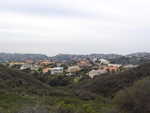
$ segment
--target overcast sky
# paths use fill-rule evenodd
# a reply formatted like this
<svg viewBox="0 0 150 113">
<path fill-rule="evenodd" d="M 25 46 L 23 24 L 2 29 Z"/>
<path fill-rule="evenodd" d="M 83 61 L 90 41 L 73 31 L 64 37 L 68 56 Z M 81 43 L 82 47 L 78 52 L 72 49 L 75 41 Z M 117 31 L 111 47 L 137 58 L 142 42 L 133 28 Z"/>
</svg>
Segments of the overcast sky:
<svg viewBox="0 0 150 113">
<path fill-rule="evenodd" d="M 30 53 L 43 53 L 52 56 L 61 53 L 78 54 L 101 53 L 116 53 L 125 54 L 133 52 L 150 52 L 150 0 L 0 0 L 0 52 Z"/>
</svg>

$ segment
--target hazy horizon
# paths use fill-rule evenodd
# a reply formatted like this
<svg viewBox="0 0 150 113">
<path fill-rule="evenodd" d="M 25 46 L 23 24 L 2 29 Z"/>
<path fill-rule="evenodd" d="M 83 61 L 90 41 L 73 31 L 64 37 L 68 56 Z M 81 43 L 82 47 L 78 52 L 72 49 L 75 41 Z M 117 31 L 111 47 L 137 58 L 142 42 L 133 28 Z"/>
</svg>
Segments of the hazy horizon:
<svg viewBox="0 0 150 113">
<path fill-rule="evenodd" d="M 39 55 L 37 54 L 44 55 L 45 55 L 49 57 L 53 57 L 57 55 L 86 55 L 99 54 L 103 54 L 107 55 L 111 54 L 118 55 L 122 55 L 126 56 L 127 55 L 139 53 L 150 53 L 150 52 L 140 51 L 142 52 L 135 52 L 123 54 L 117 53 L 93 53 L 95 52 L 91 53 L 80 53 L 82 54 L 74 53 L 59 53 L 54 55 L 50 55 L 43 53 L 24 53 L 10 52 L 0 52 L 0 53 L 7 54 L 34 54 L 37 55 L 35 54 Z"/>
<path fill-rule="evenodd" d="M 6 0 L 4 1 L 0 0 L 0 52 L 13 53 L 40 53 L 45 54 L 49 56 L 53 56 L 60 53 L 69 54 L 80 54 L 103 53 L 107 54 L 111 53 L 122 54 L 126 54 L 138 52 L 150 52 L 150 31 L 150 1 L 146 0 L 86 0 L 59 0 L 55 1 L 49 0 Z"/>
</svg>

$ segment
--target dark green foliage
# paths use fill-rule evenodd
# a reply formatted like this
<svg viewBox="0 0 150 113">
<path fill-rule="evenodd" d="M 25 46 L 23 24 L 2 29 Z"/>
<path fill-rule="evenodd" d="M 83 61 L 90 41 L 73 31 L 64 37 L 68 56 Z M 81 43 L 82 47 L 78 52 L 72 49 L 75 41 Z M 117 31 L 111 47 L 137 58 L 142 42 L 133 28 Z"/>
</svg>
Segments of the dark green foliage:
<svg viewBox="0 0 150 113">
<path fill-rule="evenodd" d="M 150 113 L 150 78 L 146 78 L 142 80 L 140 80 L 137 82 L 131 87 L 121 91 L 118 93 L 117 94 L 115 98 L 114 97 L 114 102 L 117 106 L 117 108 L 121 111 L 119 112 L 126 113 Z"/>
<path fill-rule="evenodd" d="M 25 108 L 15 113 L 49 113 L 48 109 L 46 108 L 41 107 L 37 107 L 31 108 L 33 107 L 29 107 Z"/>
<path fill-rule="evenodd" d="M 49 85 L 52 86 L 64 86 L 68 85 L 72 83 L 72 78 L 64 75 L 51 75 L 49 78 Z"/>
<path fill-rule="evenodd" d="M 30 90 L 32 94 L 33 92 L 35 93 L 37 92 L 38 94 L 40 90 L 45 90 L 47 92 L 49 89 L 48 85 L 45 84 L 36 79 L 31 75 L 24 72 L 22 72 L 20 71 L 7 68 L 4 66 L 0 66 L 0 85 L 1 89 L 0 90 L 13 91 L 20 92 L 20 91 L 24 92 L 28 92 L 29 94 Z"/>
<path fill-rule="evenodd" d="M 0 92 L 0 112 L 5 113 L 10 113 L 15 112 L 19 110 L 24 106 L 24 107 L 27 106 L 31 106 L 35 104 L 35 100 L 32 98 L 28 96 L 21 96 L 9 93 Z"/>
<path fill-rule="evenodd" d="M 67 92 L 65 92 L 60 89 L 58 89 L 58 90 L 51 87 L 47 84 L 39 80 L 35 77 L 35 74 L 34 76 L 30 74 L 28 74 L 24 72 L 22 72 L 18 70 L 10 69 L 4 66 L 0 65 L 0 91 L 5 92 L 10 92 L 15 93 L 21 95 L 30 95 L 28 94 L 35 95 L 42 95 L 40 96 L 47 95 L 63 95 L 63 96 L 67 94 L 68 96 Z"/>
<path fill-rule="evenodd" d="M 96 94 L 92 93 L 89 91 L 82 90 L 78 90 L 75 92 L 76 96 L 78 96 L 80 99 L 85 100 L 94 100 L 96 98 Z"/>
<path fill-rule="evenodd" d="M 94 100 L 85 101 L 78 98 L 74 96 L 68 97 L 70 96 L 65 97 L 61 97 L 57 95 L 53 96 L 20 96 L 13 94 L 9 93 L 11 94 L 0 94 L 0 112 L 5 113 L 104 113 L 105 109 L 106 111 L 110 109 L 111 109 L 111 105 L 108 102 L 108 100 L 102 97 L 98 97 Z"/>
<path fill-rule="evenodd" d="M 139 79 L 147 78 L 150 74 L 150 64 L 148 63 L 143 65 L 142 65 L 137 68 L 129 70 L 124 72 L 112 74 L 108 74 L 97 77 L 93 80 L 86 78 L 85 77 L 82 81 L 79 75 L 79 79 L 75 80 L 75 77 L 70 77 L 63 75 L 43 75 L 39 73 L 29 73 L 23 72 L 5 67 L 0 65 L 0 112 L 5 113 L 64 113 L 150 113 L 150 92 L 150 80 L 149 78 L 142 80 Z M 112 104 L 111 100 L 114 95 L 115 97 Z M 115 109 L 114 105 L 118 106 Z M 48 82 L 51 86 L 47 85 Z M 140 81 L 134 84 L 138 80 Z M 125 89 L 122 91 L 119 90 Z M 106 96 L 107 98 L 102 97 Z M 119 93 L 116 92 L 120 91 Z"/>
<path fill-rule="evenodd" d="M 144 64 L 134 69 L 129 70 L 122 72 L 114 74 L 110 74 L 96 77 L 94 80 L 86 81 L 83 82 L 76 86 L 77 90 L 87 90 L 97 94 L 100 94 L 106 96 L 112 96 L 118 91 L 127 87 L 132 86 L 134 82 L 145 77 L 149 76 L 150 74 L 150 63 L 146 63 L 148 64 Z"/>
</svg>

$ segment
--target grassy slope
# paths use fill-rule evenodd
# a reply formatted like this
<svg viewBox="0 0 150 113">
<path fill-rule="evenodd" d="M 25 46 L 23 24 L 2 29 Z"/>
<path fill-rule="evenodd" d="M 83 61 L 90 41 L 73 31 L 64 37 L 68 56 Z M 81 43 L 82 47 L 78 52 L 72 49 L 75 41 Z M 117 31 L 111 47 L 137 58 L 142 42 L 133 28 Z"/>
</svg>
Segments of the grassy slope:
<svg viewBox="0 0 150 113">
<path fill-rule="evenodd" d="M 97 78 L 91 81 L 86 81 L 78 85 L 77 84 L 77 88 L 82 91 L 81 92 L 85 90 L 86 91 L 97 94 L 95 100 L 83 100 L 74 94 L 73 89 L 61 88 L 56 88 L 50 87 L 43 83 L 35 79 L 35 78 L 28 74 L 6 68 L 7 67 L 0 66 L 0 88 L 1 86 L 0 93 L 0 112 L 5 113 L 14 113 L 19 110 L 23 108 L 30 107 L 45 106 L 50 112 L 57 113 L 105 113 L 110 110 L 113 106 L 110 99 L 99 96 L 102 95 L 111 95 L 122 89 L 126 87 L 132 86 L 133 83 L 138 80 L 148 76 L 150 75 L 150 64 L 148 63 L 147 63 L 135 69 L 116 74 L 103 76 Z M 84 92 L 83 94 L 85 93 L 86 94 L 88 92 Z"/>
<path fill-rule="evenodd" d="M 42 106 L 48 108 L 48 111 L 57 113 L 60 109 L 62 109 L 66 111 L 68 111 L 72 113 L 103 113 L 108 110 L 112 107 L 108 100 L 101 97 L 97 97 L 97 99 L 93 100 L 86 101 L 84 100 L 80 100 L 79 98 L 75 97 L 69 97 L 51 96 L 20 96 L 12 94 L 0 94 L 0 112 L 5 113 L 14 113 L 22 109 L 29 107 L 35 107 Z"/>
<path fill-rule="evenodd" d="M 74 94 L 72 90 L 71 89 L 63 88 L 54 88 L 47 85 L 41 82 L 30 75 L 22 72 L 20 71 L 10 69 L 4 66 L 0 66 L 0 112 L 5 113 L 14 113 L 24 108 L 29 107 L 46 106 L 49 110 L 49 111 L 57 113 L 62 113 L 59 111 L 67 111 L 67 113 L 104 113 L 101 111 L 104 111 L 106 107 L 107 109 L 112 107 L 111 106 L 108 100 L 101 97 L 98 97 L 94 100 L 82 100 L 76 96 Z"/>
</svg>

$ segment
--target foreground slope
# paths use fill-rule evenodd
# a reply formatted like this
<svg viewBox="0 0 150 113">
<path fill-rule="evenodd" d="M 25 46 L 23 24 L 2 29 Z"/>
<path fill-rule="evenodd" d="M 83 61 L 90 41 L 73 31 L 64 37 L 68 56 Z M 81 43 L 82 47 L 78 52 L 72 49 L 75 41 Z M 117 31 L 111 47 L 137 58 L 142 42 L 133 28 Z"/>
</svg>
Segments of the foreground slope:
<svg viewBox="0 0 150 113">
<path fill-rule="evenodd" d="M 37 77 L 33 76 L 32 75 L 21 71 L 8 68 L 2 65 L 0 65 L 0 91 L 3 92 L 9 92 L 16 93 L 20 95 L 22 94 L 22 95 L 26 94 L 27 95 L 33 94 L 34 95 L 64 95 L 67 93 L 63 91 L 64 90 L 58 89 L 58 90 L 49 86 L 48 84 L 44 83 L 37 79 L 35 78 Z"/>
<path fill-rule="evenodd" d="M 111 108 L 111 106 L 105 98 L 98 96 L 93 100 L 83 100 L 74 95 L 68 88 L 64 87 L 51 87 L 33 77 L 32 75 L 16 70 L 13 70 L 1 65 L 0 66 L 0 113 L 102 113 L 107 109 Z"/>
<path fill-rule="evenodd" d="M 96 77 L 94 80 L 86 81 L 82 82 L 81 84 L 77 86 L 77 90 L 82 90 L 80 91 L 86 90 L 84 91 L 89 91 L 96 94 L 101 94 L 105 96 L 113 96 L 116 92 L 120 90 L 128 87 L 132 85 L 136 81 L 144 78 L 150 76 L 150 63 L 145 63 L 147 64 L 140 65 L 139 67 L 122 72 L 118 73 L 105 75 Z"/>
</svg>

